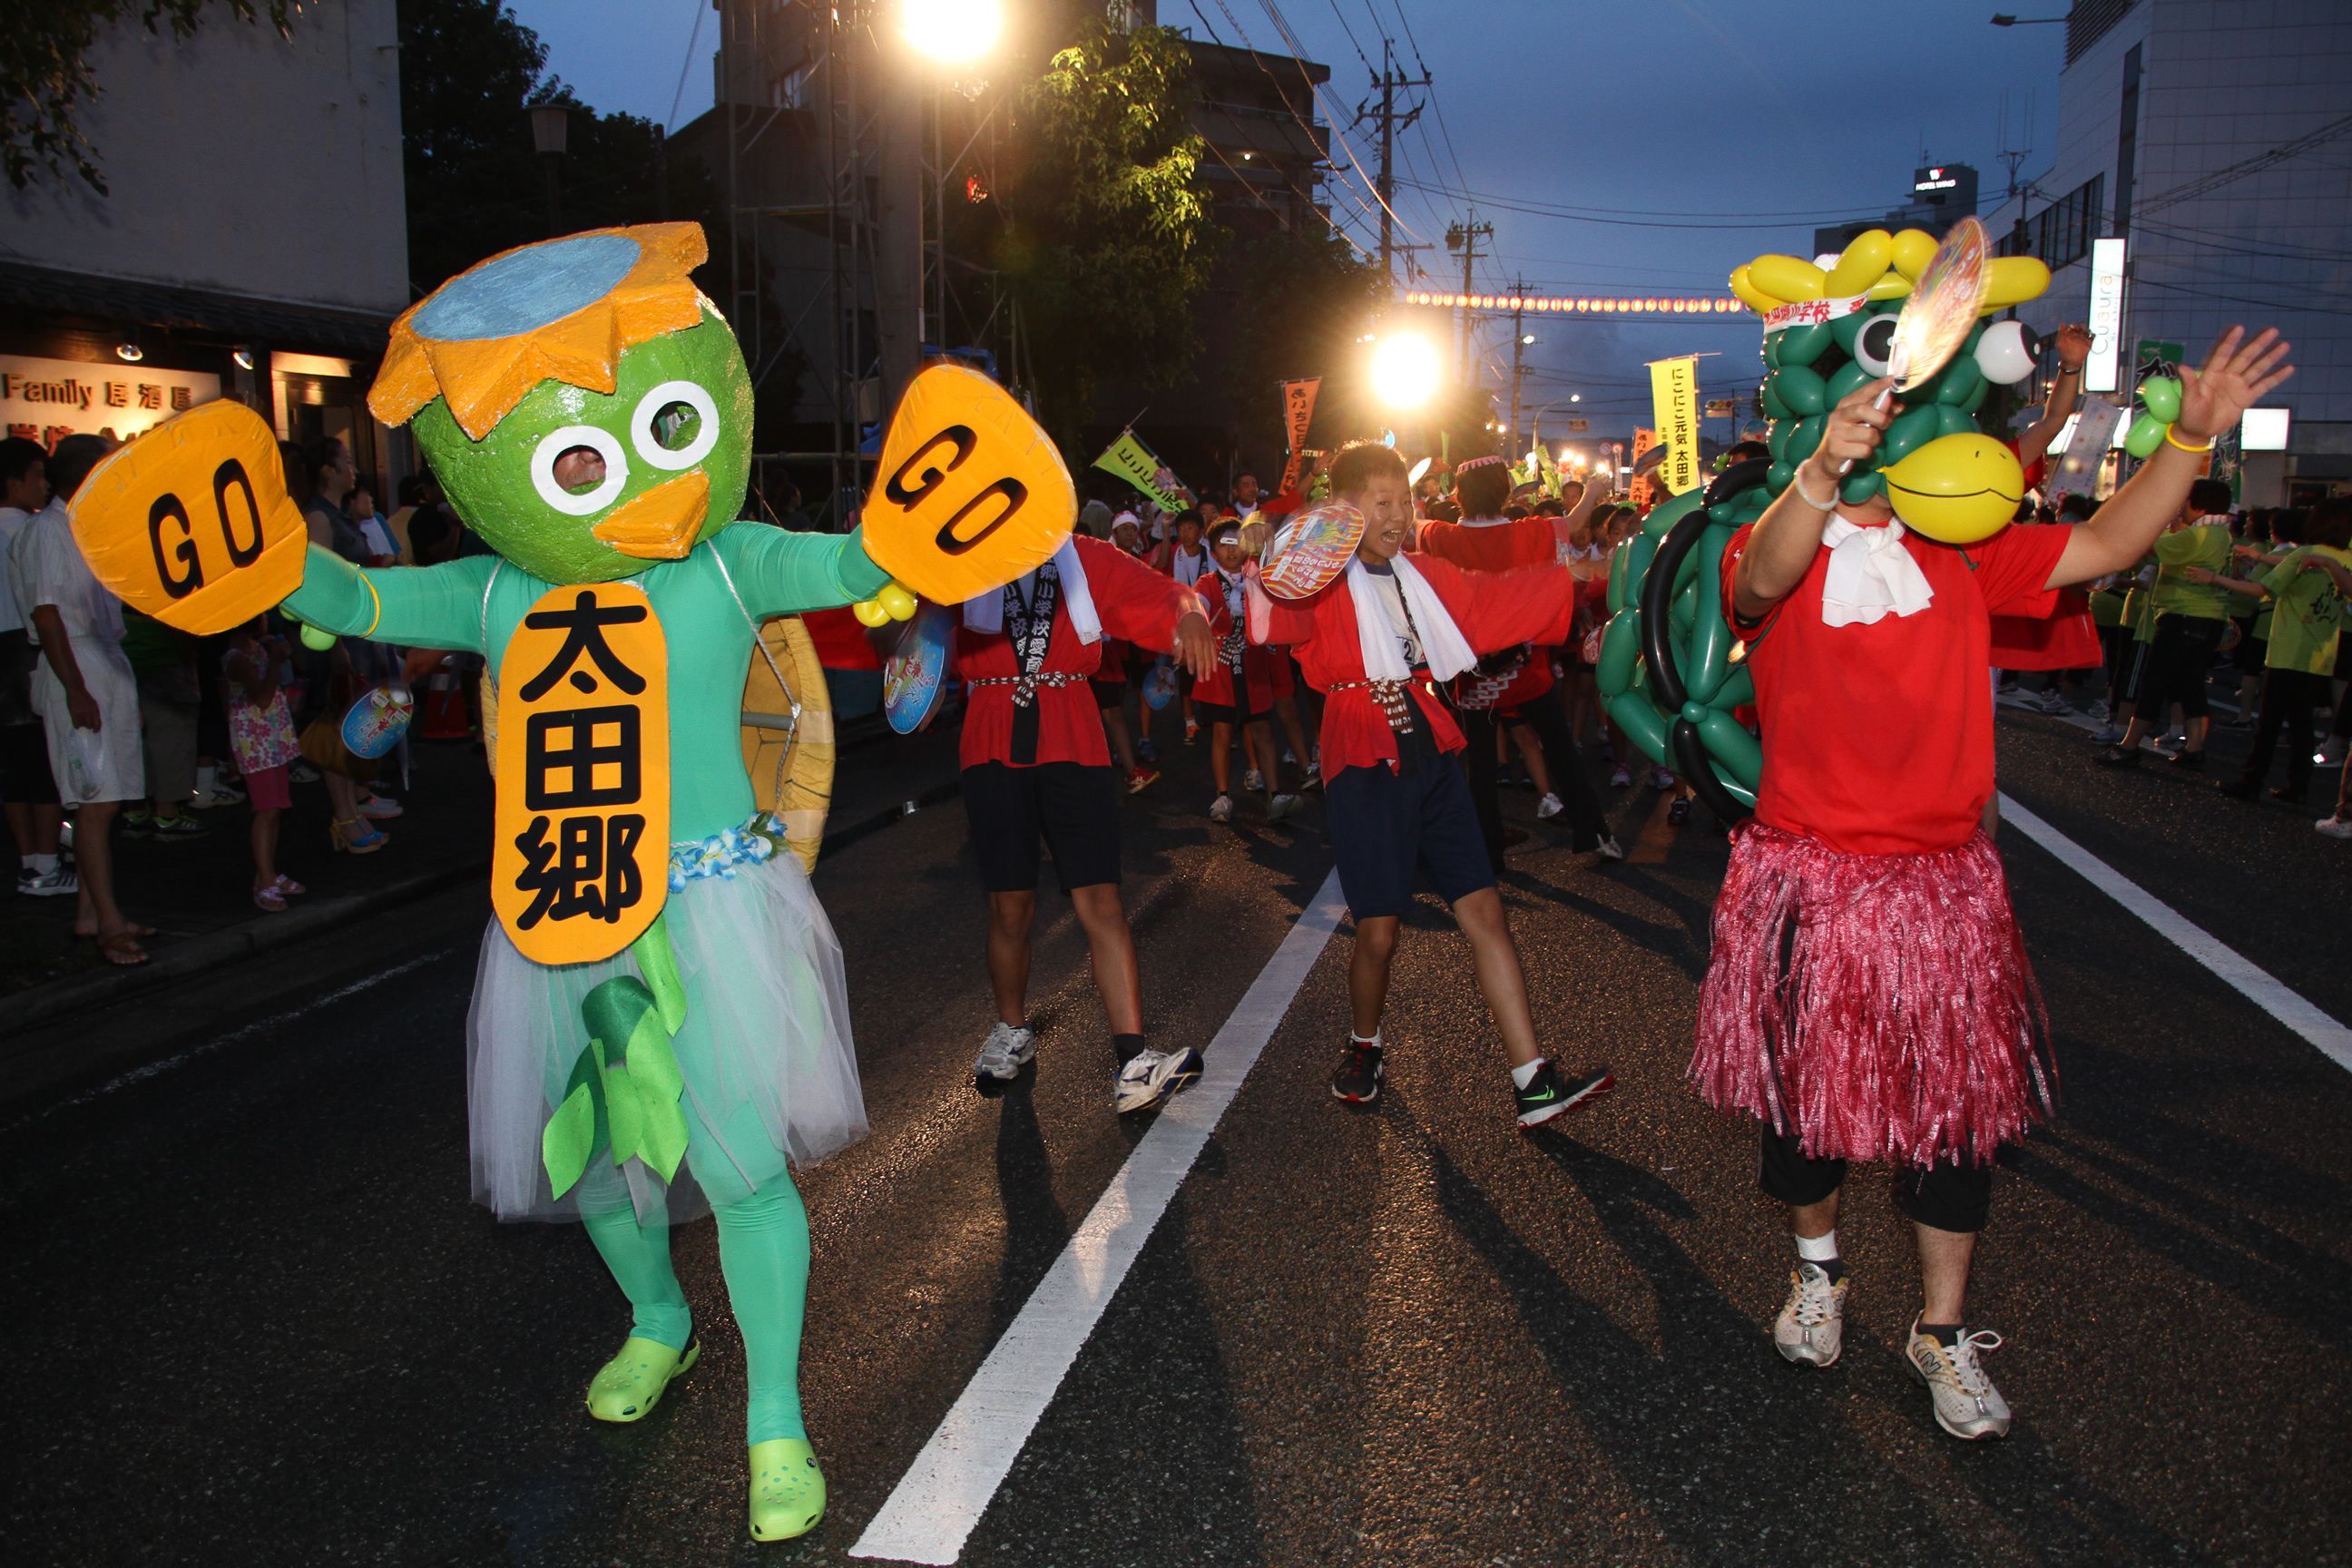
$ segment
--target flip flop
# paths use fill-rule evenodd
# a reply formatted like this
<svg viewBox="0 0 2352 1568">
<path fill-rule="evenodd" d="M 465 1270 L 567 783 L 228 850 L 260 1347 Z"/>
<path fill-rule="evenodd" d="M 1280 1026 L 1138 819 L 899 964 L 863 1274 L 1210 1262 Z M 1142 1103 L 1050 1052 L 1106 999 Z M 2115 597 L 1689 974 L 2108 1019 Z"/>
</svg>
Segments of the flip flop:
<svg viewBox="0 0 2352 1568">
<path fill-rule="evenodd" d="M 150 963 L 150 956 L 138 944 L 134 928 L 117 931 L 97 938 L 99 949 L 109 963 L 116 966 L 131 967 Z"/>
</svg>

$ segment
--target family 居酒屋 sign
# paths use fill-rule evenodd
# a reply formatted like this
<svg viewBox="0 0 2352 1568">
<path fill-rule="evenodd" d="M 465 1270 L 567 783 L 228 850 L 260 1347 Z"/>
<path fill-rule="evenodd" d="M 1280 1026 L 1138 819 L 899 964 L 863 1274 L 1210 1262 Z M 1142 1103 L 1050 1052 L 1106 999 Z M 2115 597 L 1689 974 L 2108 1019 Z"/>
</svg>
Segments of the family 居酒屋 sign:
<svg viewBox="0 0 2352 1568">
<path fill-rule="evenodd" d="M 177 414 L 220 398 L 220 378 L 212 374 L 153 368 L 142 364 L 108 363 L 0 354 L 0 434 L 34 440 L 47 449 L 67 434 L 99 434 L 128 440 Z"/>
</svg>

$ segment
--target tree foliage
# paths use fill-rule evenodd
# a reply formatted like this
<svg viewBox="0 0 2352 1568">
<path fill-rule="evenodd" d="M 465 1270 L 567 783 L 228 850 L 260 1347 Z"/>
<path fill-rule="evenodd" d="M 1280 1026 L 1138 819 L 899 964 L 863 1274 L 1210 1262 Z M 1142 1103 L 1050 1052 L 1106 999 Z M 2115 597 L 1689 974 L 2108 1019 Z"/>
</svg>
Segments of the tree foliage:
<svg viewBox="0 0 2352 1568">
<path fill-rule="evenodd" d="M 1190 127 L 1191 59 L 1181 38 L 1172 28 L 1144 26 L 1123 30 L 1097 15 L 1020 95 L 1015 179 L 1003 195 L 994 255 L 1022 308 L 1045 421 L 1055 433 L 1076 435 L 1104 369 L 1144 384 L 1168 384 L 1197 351 L 1192 306 L 1208 280 L 1218 234 L 1211 220 L 1209 191 L 1199 171 L 1206 144 Z"/>
<path fill-rule="evenodd" d="M 1318 439 L 1334 429 L 1362 435 L 1362 411 L 1346 405 L 1339 393 L 1362 379 L 1349 373 L 1365 351 L 1361 341 L 1391 291 L 1379 266 L 1362 259 L 1338 234 L 1280 229 L 1251 242 L 1237 258 L 1242 272 L 1234 351 L 1226 363 L 1227 388 L 1242 431 L 1257 442 L 1284 428 L 1278 382 L 1314 376 L 1327 379 L 1317 419 Z"/>
<path fill-rule="evenodd" d="M 289 36 L 301 0 L 26 0 L 8 7 L 8 21 L 0 27 L 0 164 L 14 186 L 25 189 L 39 179 L 78 176 L 102 195 L 107 191 L 99 150 L 88 142 L 76 121 L 79 110 L 103 90 L 88 63 L 88 52 L 102 33 L 134 18 L 151 33 L 171 32 L 181 40 L 193 36 L 210 10 L 223 10 L 249 25 L 265 18 L 282 36 Z"/>
<path fill-rule="evenodd" d="M 533 145 L 526 110 L 535 105 L 558 104 L 572 110 L 567 151 L 559 163 L 561 226 L 568 232 L 654 220 L 661 215 L 662 150 L 653 121 L 623 113 L 597 115 L 559 78 L 543 74 L 548 49 L 499 0 L 403 0 L 399 7 L 404 152 L 412 287 L 419 295 L 491 254 L 547 237 L 544 171 Z M 679 158 L 667 161 L 667 216 L 704 222 L 716 255 L 722 246 L 712 185 L 698 162 Z"/>
</svg>

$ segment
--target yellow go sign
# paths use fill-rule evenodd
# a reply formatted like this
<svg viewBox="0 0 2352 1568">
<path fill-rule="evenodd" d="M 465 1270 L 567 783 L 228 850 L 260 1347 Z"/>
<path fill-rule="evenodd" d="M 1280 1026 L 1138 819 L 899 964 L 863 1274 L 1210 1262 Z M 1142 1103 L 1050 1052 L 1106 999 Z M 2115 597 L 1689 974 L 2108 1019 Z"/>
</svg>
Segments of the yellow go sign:
<svg viewBox="0 0 2352 1568">
<path fill-rule="evenodd" d="M 70 503 L 69 519 L 79 546 L 98 580 L 133 609 L 183 631 L 205 635 L 231 629 L 277 605 L 301 584 L 307 540 L 305 518 L 287 493 L 279 452 L 271 428 L 245 405 L 223 399 L 179 415 L 104 459 L 89 476 Z"/>
<path fill-rule="evenodd" d="M 865 548 L 876 563 L 923 598 L 952 605 L 990 591 L 1044 564 L 1067 538 L 1076 517 L 1076 492 L 1066 467 L 1049 437 L 1010 395 L 984 374 L 959 365 L 939 364 L 923 370 L 908 385 L 892 416 L 880 456 L 877 485 L 862 511 Z"/>
</svg>

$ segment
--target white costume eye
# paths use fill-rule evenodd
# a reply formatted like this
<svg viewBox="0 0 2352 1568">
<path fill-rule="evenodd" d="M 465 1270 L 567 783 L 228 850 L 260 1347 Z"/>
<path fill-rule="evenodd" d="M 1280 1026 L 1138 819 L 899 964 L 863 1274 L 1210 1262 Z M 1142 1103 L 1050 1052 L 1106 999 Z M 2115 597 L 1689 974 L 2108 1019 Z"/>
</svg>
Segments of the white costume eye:
<svg viewBox="0 0 2352 1568">
<path fill-rule="evenodd" d="M 649 390 L 639 402 L 631 418 L 631 438 L 637 454 L 651 466 L 667 470 L 678 470 L 692 467 L 709 454 L 719 435 L 719 416 L 714 399 L 703 387 L 690 381 L 677 380 L 661 384 Z"/>
<path fill-rule="evenodd" d="M 1857 333 L 1852 357 L 1874 377 L 1889 374 L 1891 354 L 1897 317 L 1893 314 L 1880 314 L 1868 321 Z"/>
<path fill-rule="evenodd" d="M 2006 386 L 2024 380 L 2033 373 L 2042 347 L 2039 336 L 2020 321 L 1993 321 L 1985 328 L 1973 357 L 1988 380 Z"/>
<path fill-rule="evenodd" d="M 572 516 L 586 516 L 605 509 L 618 497 L 626 480 L 629 468 L 621 443 L 610 431 L 583 425 L 562 427 L 543 437 L 533 451 L 530 462 L 531 479 L 541 498 L 557 511 Z M 574 493 L 559 485 L 553 470 L 561 456 L 577 447 L 588 447 L 602 458 L 605 468 L 602 480 L 585 492 Z"/>
</svg>

